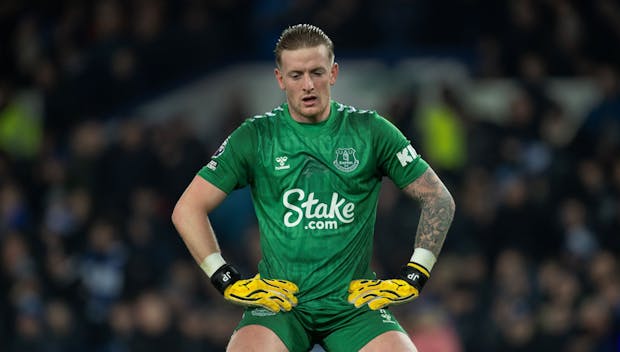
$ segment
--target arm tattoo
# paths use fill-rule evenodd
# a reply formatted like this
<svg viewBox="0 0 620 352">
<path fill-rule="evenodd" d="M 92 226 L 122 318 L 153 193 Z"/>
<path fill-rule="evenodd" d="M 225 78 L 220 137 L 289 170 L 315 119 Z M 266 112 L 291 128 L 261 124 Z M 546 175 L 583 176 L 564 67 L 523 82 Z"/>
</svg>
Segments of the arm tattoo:
<svg viewBox="0 0 620 352">
<path fill-rule="evenodd" d="M 430 250 L 437 258 L 453 219 L 455 210 L 455 204 L 451 195 L 434 171 L 429 167 L 419 178 L 404 188 L 405 193 L 410 197 L 419 201 L 421 208 L 421 213 L 417 229 L 415 244 L 415 248 L 421 247 Z"/>
</svg>

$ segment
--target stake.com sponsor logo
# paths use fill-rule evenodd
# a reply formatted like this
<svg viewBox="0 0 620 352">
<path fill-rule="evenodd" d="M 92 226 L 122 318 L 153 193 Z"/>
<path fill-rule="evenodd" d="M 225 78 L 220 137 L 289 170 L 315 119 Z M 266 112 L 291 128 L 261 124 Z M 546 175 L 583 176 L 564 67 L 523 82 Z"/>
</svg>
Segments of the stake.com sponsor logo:
<svg viewBox="0 0 620 352">
<path fill-rule="evenodd" d="M 283 218 L 285 226 L 290 227 L 295 227 L 301 224 L 302 220 L 307 219 L 325 219 L 323 220 L 311 220 L 305 223 L 304 228 L 321 230 L 324 229 L 337 229 L 340 223 L 351 223 L 354 219 L 354 214 L 355 204 L 348 202 L 336 192 L 333 192 L 330 203 L 324 203 L 315 198 L 315 192 L 309 192 L 307 199 L 305 193 L 302 189 L 296 188 L 284 192 L 282 200 L 284 207 L 288 209 Z M 304 201 L 298 205 L 293 204 L 302 201 Z"/>
</svg>

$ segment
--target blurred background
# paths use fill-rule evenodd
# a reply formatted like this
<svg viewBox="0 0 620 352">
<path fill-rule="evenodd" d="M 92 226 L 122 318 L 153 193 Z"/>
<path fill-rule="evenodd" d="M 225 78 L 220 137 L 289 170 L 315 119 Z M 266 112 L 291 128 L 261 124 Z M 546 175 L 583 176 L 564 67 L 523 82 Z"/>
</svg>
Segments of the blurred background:
<svg viewBox="0 0 620 352">
<path fill-rule="evenodd" d="M 620 2 L 609 0 L 455 0 L 451 1 L 285 0 L 64 0 L 38 1 L 2 0 L 0 8 L 0 351 L 39 351 L 222 351 L 241 316 L 241 309 L 224 302 L 195 263 L 172 226 L 169 215 L 182 191 L 227 135 L 246 118 L 271 110 L 285 99 L 274 80 L 272 49 L 283 27 L 304 22 L 320 26 L 334 40 L 341 76 L 332 93 L 335 100 L 364 109 L 374 109 L 397 125 L 445 181 L 458 203 L 455 219 L 429 284 L 418 301 L 392 309 L 422 352 L 495 351 L 620 351 L 620 338 L 620 52 Z M 419 209 L 386 180 L 381 193 L 376 230 L 374 268 L 380 277 L 392 277 L 411 254 Z M 259 258 L 256 223 L 248 190 L 235 191 L 211 217 L 226 258 L 248 276 L 255 272 Z"/>
</svg>

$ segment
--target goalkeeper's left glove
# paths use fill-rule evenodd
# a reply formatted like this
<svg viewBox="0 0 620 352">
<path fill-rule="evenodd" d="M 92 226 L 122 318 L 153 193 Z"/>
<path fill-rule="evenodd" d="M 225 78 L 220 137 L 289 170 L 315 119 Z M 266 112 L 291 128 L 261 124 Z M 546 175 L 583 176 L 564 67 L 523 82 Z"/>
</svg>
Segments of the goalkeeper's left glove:
<svg viewBox="0 0 620 352">
<path fill-rule="evenodd" d="M 430 271 L 418 264 L 410 261 L 407 265 L 402 268 L 400 277 L 396 279 L 380 280 L 354 280 L 350 283 L 348 301 L 353 304 L 358 308 L 367 303 L 370 309 L 375 310 L 383 308 L 389 305 L 406 303 L 411 301 L 418 297 L 424 285 L 430 276 Z"/>
</svg>

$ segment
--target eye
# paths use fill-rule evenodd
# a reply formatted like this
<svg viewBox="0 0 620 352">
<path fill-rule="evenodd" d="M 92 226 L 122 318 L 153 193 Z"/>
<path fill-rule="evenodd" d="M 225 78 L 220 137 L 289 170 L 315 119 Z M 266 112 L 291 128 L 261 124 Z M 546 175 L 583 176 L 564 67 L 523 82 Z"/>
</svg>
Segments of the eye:
<svg viewBox="0 0 620 352">
<path fill-rule="evenodd" d="M 295 80 L 299 79 L 302 75 L 300 73 L 296 72 L 293 72 L 289 74 L 289 77 Z"/>
</svg>

